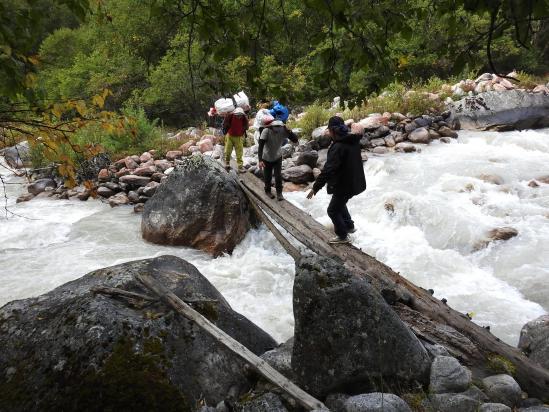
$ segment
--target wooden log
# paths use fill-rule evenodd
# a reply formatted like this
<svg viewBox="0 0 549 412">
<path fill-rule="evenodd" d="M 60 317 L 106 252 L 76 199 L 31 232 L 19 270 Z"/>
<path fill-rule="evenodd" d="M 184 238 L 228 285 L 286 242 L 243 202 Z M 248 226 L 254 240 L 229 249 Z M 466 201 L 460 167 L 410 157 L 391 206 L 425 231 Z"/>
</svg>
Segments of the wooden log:
<svg viewBox="0 0 549 412">
<path fill-rule="evenodd" d="M 92 293 L 98 294 L 102 294 L 110 296 L 119 297 L 119 296 L 134 299 L 138 299 L 146 301 L 156 301 L 159 299 L 149 296 L 134 292 L 123 290 L 125 289 L 116 288 L 101 286 L 97 286 L 90 289 Z"/>
<path fill-rule="evenodd" d="M 515 377 L 523 389 L 533 396 L 543 399 L 549 399 L 549 371 L 533 362 L 517 349 L 502 342 L 487 330 L 476 324 L 465 316 L 434 297 L 426 290 L 415 285 L 381 262 L 351 245 L 340 245 L 334 246 L 326 244 L 331 235 L 324 227 L 309 215 L 289 202 L 267 202 L 258 179 L 250 174 L 245 174 L 240 177 L 240 183 L 265 205 L 265 211 L 282 227 L 298 240 L 313 251 L 320 255 L 338 258 L 355 274 L 368 278 L 380 293 L 393 289 L 399 301 L 423 316 L 422 322 L 428 321 L 450 326 L 474 343 L 478 352 L 460 351 L 466 364 L 485 369 L 489 358 L 494 355 L 499 355 L 509 360 L 516 368 Z M 408 316 L 404 321 L 414 330 L 419 331 L 412 316 Z M 431 329 L 437 329 L 433 325 Z"/>
<path fill-rule="evenodd" d="M 158 296 L 165 303 L 177 312 L 195 323 L 217 340 L 246 361 L 252 366 L 264 377 L 294 399 L 307 410 L 320 409 L 327 409 L 324 404 L 304 391 L 244 346 L 213 324 L 207 319 L 184 302 L 180 298 L 150 275 L 146 274 L 138 274 L 137 277 L 139 281 Z"/>
<path fill-rule="evenodd" d="M 248 198 L 258 217 L 267 227 L 275 237 L 280 243 L 289 255 L 296 261 L 302 256 L 299 250 L 287 240 L 287 238 L 280 232 L 263 211 L 260 205 L 253 199 L 253 195 L 247 187 L 241 186 Z"/>
</svg>

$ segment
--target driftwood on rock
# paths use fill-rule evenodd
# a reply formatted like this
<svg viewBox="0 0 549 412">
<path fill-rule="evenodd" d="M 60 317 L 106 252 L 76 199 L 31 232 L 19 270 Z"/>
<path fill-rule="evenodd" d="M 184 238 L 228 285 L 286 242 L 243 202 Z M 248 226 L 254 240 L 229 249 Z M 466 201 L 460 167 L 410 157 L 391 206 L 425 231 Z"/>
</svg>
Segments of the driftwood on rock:
<svg viewBox="0 0 549 412">
<path fill-rule="evenodd" d="M 267 362 L 260 358 L 236 340 L 213 324 L 207 319 L 184 302 L 176 295 L 156 280 L 151 275 L 141 274 L 137 276 L 141 283 L 154 292 L 162 301 L 182 315 L 194 322 L 221 343 L 248 362 L 252 366 L 265 378 L 277 386 L 286 393 L 292 397 L 308 410 L 321 409 L 326 409 L 322 402 L 319 401 L 298 387 L 272 367 Z"/>
<path fill-rule="evenodd" d="M 474 323 L 470 319 L 431 295 L 429 291 L 415 285 L 387 266 L 352 245 L 331 245 L 327 243 L 331 236 L 328 230 L 309 215 L 287 201 L 274 202 L 265 195 L 261 181 L 250 174 L 243 174 L 240 178 L 240 184 L 254 195 L 249 198 L 259 205 L 271 218 L 305 246 L 320 255 L 339 259 L 353 273 L 358 276 L 366 277 L 373 285 L 395 309 L 403 321 L 421 339 L 432 344 L 436 343 L 444 346 L 464 363 L 481 374 L 488 369 L 489 359 L 495 355 L 503 357 L 512 363 L 516 370 L 515 377 L 523 389 L 533 396 L 546 400 L 549 396 L 549 371 L 528 359 L 521 351 L 504 343 L 484 328 Z"/>
</svg>

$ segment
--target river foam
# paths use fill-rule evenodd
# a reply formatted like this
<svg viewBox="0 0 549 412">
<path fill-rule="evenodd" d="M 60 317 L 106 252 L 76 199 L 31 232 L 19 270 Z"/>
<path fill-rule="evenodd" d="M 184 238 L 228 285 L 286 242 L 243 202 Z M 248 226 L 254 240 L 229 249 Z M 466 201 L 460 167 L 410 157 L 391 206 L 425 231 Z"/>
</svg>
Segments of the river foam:
<svg viewBox="0 0 549 412">
<path fill-rule="evenodd" d="M 531 179 L 549 174 L 549 129 L 539 131 L 497 133 L 493 132 L 461 132 L 459 139 L 450 144 L 433 144 L 423 147 L 422 153 L 372 156 L 365 165 L 368 187 L 366 192 L 350 201 L 349 208 L 359 230 L 354 236 L 355 244 L 387 264 L 420 286 L 434 289 L 437 297 L 447 299 L 449 304 L 460 311 L 472 313 L 474 322 L 490 326 L 495 335 L 512 344 L 516 344 L 521 325 L 549 310 L 549 185 L 527 186 Z M 286 340 L 293 332 L 292 289 L 294 271 L 293 262 L 264 227 L 250 231 L 232 255 L 213 259 L 201 252 L 183 248 L 157 246 L 144 242 L 139 235 L 140 218 L 127 207 L 111 208 L 104 203 L 39 199 L 15 205 L 14 200 L 21 187 L 8 185 L 9 208 L 19 215 L 0 222 L 0 303 L 37 295 L 95 269 L 131 260 L 171 253 L 190 261 L 221 291 L 234 308 L 268 331 L 278 340 Z M 323 190 L 310 202 L 303 192 L 287 193 L 287 198 L 310 213 L 323 224 L 331 225 L 325 211 L 330 197 Z M 510 225 L 518 230 L 519 236 L 504 242 L 496 242 L 483 249 L 475 249 L 489 229 Z M 489 183 L 484 175 L 496 175 L 503 184 Z M 15 184 L 19 179 L 10 175 L 6 180 Z"/>
</svg>

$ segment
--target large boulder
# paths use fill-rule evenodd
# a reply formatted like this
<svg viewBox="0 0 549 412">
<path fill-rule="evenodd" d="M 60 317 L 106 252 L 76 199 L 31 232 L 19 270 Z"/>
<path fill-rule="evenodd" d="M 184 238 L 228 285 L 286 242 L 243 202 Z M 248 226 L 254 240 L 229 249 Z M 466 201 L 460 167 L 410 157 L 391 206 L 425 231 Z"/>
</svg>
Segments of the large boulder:
<svg viewBox="0 0 549 412">
<path fill-rule="evenodd" d="M 37 195 L 43 192 L 49 187 L 55 189 L 57 186 L 56 182 L 52 179 L 50 178 L 42 178 L 44 179 L 39 179 L 34 182 L 27 187 L 28 192 L 34 195 Z"/>
<path fill-rule="evenodd" d="M 482 130 L 493 129 L 499 130 L 526 129 L 549 127 L 549 95 L 532 93 L 522 90 L 509 90 L 507 91 L 492 91 L 483 93 L 470 97 L 466 97 L 452 105 L 452 116 L 450 122 L 458 119 L 463 129 L 478 129 Z"/>
<path fill-rule="evenodd" d="M 529 358 L 538 363 L 543 367 L 549 370 L 549 315 L 543 315 L 538 318 L 524 325 L 521 331 L 518 347 L 525 352 L 529 357 Z"/>
<path fill-rule="evenodd" d="M 304 164 L 309 166 L 314 169 L 316 167 L 318 159 L 318 152 L 316 151 L 307 151 L 300 153 L 295 163 L 297 167 Z"/>
<path fill-rule="evenodd" d="M 7 164 L 12 168 L 21 168 L 30 165 L 30 150 L 29 145 L 27 141 L 23 141 L 13 146 L 4 149 L 3 155 L 5 159 Z"/>
<path fill-rule="evenodd" d="M 411 142 L 416 143 L 420 143 L 427 144 L 430 142 L 430 138 L 429 131 L 424 127 L 420 127 L 416 129 L 415 129 L 409 134 L 408 138 Z"/>
<path fill-rule="evenodd" d="M 404 325 L 397 315 L 367 280 L 354 276 L 339 263 L 331 259 L 323 257 L 304 257 L 297 264 L 293 292 L 293 300 L 295 324 L 292 366 L 298 382 L 307 390 L 319 396 L 342 389 L 365 392 L 384 382 L 384 389 L 394 386 L 401 389 L 411 384 L 428 382 L 431 362 L 426 351 L 414 334 Z"/>
<path fill-rule="evenodd" d="M 511 407 L 513 407 L 517 405 L 521 399 L 522 392 L 520 387 L 513 377 L 505 374 L 496 375 L 485 378 L 482 381 L 487 396 L 494 402 L 501 403 Z"/>
<path fill-rule="evenodd" d="M 184 159 L 160 186 L 158 186 L 154 194 L 146 204 L 143 214 L 141 227 L 143 239 L 154 243 L 187 246 L 206 251 L 214 256 L 218 256 L 225 252 L 231 253 L 236 246 L 244 237 L 251 226 L 253 215 L 247 199 L 240 187 L 235 175 L 227 173 L 219 163 L 209 157 L 195 156 Z"/>
<path fill-rule="evenodd" d="M 97 270 L 39 297 L 11 302 L 0 309 L 0 411 L 57 410 L 146 410 L 187 411 L 202 398 L 210 404 L 216 404 L 230 392 L 238 395 L 249 389 L 244 361 L 192 322 L 178 315 L 157 300 L 147 301 L 137 298 L 130 299 L 94 293 L 93 288 L 102 286 L 116 288 L 151 296 L 151 292 L 136 279 L 137 274 L 151 274 L 183 300 L 193 301 L 193 307 L 223 330 L 256 354 L 262 353 L 276 344 L 271 337 L 243 316 L 233 311 L 223 297 L 193 265 L 175 256 L 163 256 L 152 259 L 146 259 Z"/>
<path fill-rule="evenodd" d="M 324 149 L 329 147 L 331 143 L 331 138 L 327 133 L 327 126 L 321 126 L 313 130 L 312 134 L 312 138 L 318 145 L 319 149 Z"/>
<path fill-rule="evenodd" d="M 314 180 L 313 169 L 309 165 L 303 164 L 302 165 L 289 167 L 282 171 L 282 176 L 284 180 L 299 184 L 300 183 L 306 183 Z"/>
</svg>

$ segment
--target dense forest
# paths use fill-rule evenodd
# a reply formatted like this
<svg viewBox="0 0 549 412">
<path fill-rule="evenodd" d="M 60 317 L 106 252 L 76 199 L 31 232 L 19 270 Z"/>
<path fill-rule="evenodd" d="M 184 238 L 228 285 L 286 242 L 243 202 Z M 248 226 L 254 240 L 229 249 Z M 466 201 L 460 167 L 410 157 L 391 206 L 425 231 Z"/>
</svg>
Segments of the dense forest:
<svg viewBox="0 0 549 412">
<path fill-rule="evenodd" d="M 81 127 L 86 119 L 100 115 L 102 121 L 113 119 L 106 112 L 130 114 L 143 124 L 155 119 L 167 126 L 178 127 L 202 122 L 209 107 L 217 97 L 245 90 L 253 99 L 283 97 L 294 107 L 339 97 L 355 103 L 389 85 L 419 83 L 435 78 L 474 75 L 487 71 L 503 74 L 515 70 L 541 76 L 549 72 L 549 0 L 305 0 L 0 0 L 0 126 L 11 125 L 10 131 L 29 133 L 29 129 L 13 127 L 18 122 L 31 116 L 51 122 L 78 118 L 79 122 L 63 131 L 64 135 Z"/>
</svg>

